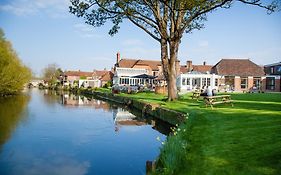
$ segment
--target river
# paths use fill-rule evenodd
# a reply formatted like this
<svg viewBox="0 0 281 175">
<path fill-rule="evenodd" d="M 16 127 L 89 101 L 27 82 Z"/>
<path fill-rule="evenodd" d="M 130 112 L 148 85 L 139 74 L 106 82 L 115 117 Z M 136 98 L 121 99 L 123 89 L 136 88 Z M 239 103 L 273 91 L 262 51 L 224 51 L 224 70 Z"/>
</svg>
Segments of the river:
<svg viewBox="0 0 281 175">
<path fill-rule="evenodd" d="M 146 117 L 142 117 L 137 112 L 131 111 L 117 105 L 95 99 L 66 93 L 67 94 L 50 91 L 42 91 L 35 89 L 27 91 L 22 95 L 0 99 L 0 175 L 83 175 L 87 174 L 94 175 L 142 175 L 146 173 L 146 161 L 156 159 L 160 152 L 161 144 L 166 138 L 169 126 L 159 121 Z"/>
</svg>

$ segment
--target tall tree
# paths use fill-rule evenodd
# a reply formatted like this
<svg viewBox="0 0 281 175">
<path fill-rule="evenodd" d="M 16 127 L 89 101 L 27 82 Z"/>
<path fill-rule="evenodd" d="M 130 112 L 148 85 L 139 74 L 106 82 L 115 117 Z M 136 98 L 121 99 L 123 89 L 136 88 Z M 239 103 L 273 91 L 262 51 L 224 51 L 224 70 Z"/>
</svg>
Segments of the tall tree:
<svg viewBox="0 0 281 175">
<path fill-rule="evenodd" d="M 53 63 L 53 64 L 46 65 L 48 66 L 43 69 L 43 76 L 44 80 L 48 82 L 50 86 L 51 85 L 55 85 L 60 81 L 60 77 L 63 73 L 63 71 L 59 68 L 57 64 Z"/>
<path fill-rule="evenodd" d="M 29 68 L 22 64 L 16 53 L 12 47 L 11 43 L 5 38 L 4 33 L 0 28 L 0 96 L 8 95 L 13 94 L 19 93 L 23 88 L 25 83 L 26 83 L 30 80 L 31 76 L 31 72 Z"/>
<path fill-rule="evenodd" d="M 278 0 L 272 1 L 271 2 L 259 0 L 71 0 L 70 12 L 77 16 L 85 19 L 86 23 L 98 28 L 103 25 L 108 21 L 112 21 L 113 25 L 109 32 L 110 36 L 118 32 L 120 23 L 125 19 L 128 20 L 141 29 L 154 39 L 160 43 L 161 47 L 161 59 L 163 68 L 163 72 L 168 84 L 168 100 L 173 100 L 177 98 L 176 81 L 176 64 L 179 46 L 184 33 L 189 33 L 195 29 L 200 29 L 203 27 L 203 23 L 207 18 L 207 14 L 219 8 L 230 8 L 233 3 L 237 1 L 242 3 L 259 7 L 266 9 L 270 13 L 276 10 L 279 2 Z"/>
</svg>

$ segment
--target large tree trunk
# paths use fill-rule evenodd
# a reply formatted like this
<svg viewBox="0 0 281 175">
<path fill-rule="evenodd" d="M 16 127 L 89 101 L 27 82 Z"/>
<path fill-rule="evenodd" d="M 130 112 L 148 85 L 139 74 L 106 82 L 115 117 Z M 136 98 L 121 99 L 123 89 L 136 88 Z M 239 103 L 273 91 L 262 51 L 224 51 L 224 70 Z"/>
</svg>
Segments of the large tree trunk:
<svg viewBox="0 0 281 175">
<path fill-rule="evenodd" d="M 162 39 L 161 42 L 161 58 L 163 69 L 163 73 L 166 79 L 168 87 L 168 101 L 172 101 L 177 99 L 178 97 L 177 93 L 176 80 L 176 65 L 177 57 L 178 53 L 179 41 L 167 42 L 167 40 Z M 168 51 L 168 47 L 169 49 L 169 54 Z M 169 45 L 170 47 L 167 46 Z"/>
</svg>

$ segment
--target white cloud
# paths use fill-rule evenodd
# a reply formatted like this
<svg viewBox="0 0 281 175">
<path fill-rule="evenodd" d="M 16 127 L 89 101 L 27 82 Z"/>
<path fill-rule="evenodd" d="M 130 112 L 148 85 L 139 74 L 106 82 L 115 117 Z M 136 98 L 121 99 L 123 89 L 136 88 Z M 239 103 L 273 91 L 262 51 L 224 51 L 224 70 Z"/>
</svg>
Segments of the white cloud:
<svg viewBox="0 0 281 175">
<path fill-rule="evenodd" d="M 11 4 L 8 4 L 4 5 L 0 5 L 0 11 L 3 11 L 12 13 L 18 16 L 21 16 L 29 14 L 33 14 L 37 11 L 35 9 L 30 6 L 29 7 L 27 6 L 24 8 L 22 8 L 19 6 Z"/>
<path fill-rule="evenodd" d="M 140 46 L 144 44 L 141 40 L 135 39 L 128 39 L 123 41 L 120 43 L 124 46 L 132 46 L 132 45 L 136 46 Z"/>
<path fill-rule="evenodd" d="M 102 38 L 103 36 L 97 33 L 96 30 L 93 29 L 95 28 L 89 25 L 85 24 L 78 23 L 80 24 L 75 24 L 74 26 L 76 33 L 83 38 Z"/>
<path fill-rule="evenodd" d="M 87 174 L 91 166 L 91 162 L 84 160 L 77 160 L 71 156 L 66 156 L 61 153 L 56 149 L 48 149 L 50 150 L 45 152 L 47 153 L 42 155 L 35 154 L 32 150 L 28 151 L 24 151 L 20 148 L 15 148 L 14 152 L 14 156 L 10 156 L 9 160 L 15 163 L 12 169 L 9 173 L 11 174 L 30 175 L 46 174 L 55 175 L 67 174 L 68 175 L 82 175 Z"/>
<path fill-rule="evenodd" d="M 121 50 L 121 53 L 124 53 L 124 57 L 127 58 L 144 59 L 149 59 L 156 60 L 160 59 L 160 49 L 158 48 L 148 48 L 140 46 L 131 46 L 133 47 L 127 46 L 129 47 L 123 47 L 125 48 Z"/>
<path fill-rule="evenodd" d="M 89 32 L 93 30 L 91 26 L 84 24 L 78 23 L 80 24 L 75 24 L 74 27 L 79 30 L 83 32 Z"/>
<path fill-rule="evenodd" d="M 205 40 L 201 41 L 200 40 L 198 44 L 199 46 L 200 47 L 208 47 L 209 46 L 209 42 Z"/>
<path fill-rule="evenodd" d="M 253 61 L 258 64 L 269 64 L 277 62 L 280 62 L 281 58 L 281 47 L 274 47 L 270 48 L 264 48 L 260 50 L 252 51 L 244 54 L 245 56 L 249 58 Z M 279 57 L 276 57 L 276 55 L 279 55 Z"/>
<path fill-rule="evenodd" d="M 0 7 L 0 11 L 1 11 L 14 14 L 18 16 L 21 16 L 34 15 L 40 12 L 44 12 L 50 16 L 56 18 L 61 17 L 65 17 L 68 13 L 68 6 L 70 5 L 70 1 L 68 0 L 13 0 L 5 4 L 1 4 Z"/>
</svg>

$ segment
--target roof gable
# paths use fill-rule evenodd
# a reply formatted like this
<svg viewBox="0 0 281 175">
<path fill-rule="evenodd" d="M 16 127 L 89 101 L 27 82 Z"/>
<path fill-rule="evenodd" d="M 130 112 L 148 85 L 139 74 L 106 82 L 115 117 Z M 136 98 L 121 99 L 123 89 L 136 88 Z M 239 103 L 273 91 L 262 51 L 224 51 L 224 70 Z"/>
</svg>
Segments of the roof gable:
<svg viewBox="0 0 281 175">
<path fill-rule="evenodd" d="M 254 63 L 248 59 L 222 59 L 212 68 L 212 72 L 220 75 L 235 76 L 262 76 L 265 74 L 262 68 Z"/>
<path fill-rule="evenodd" d="M 193 67 L 193 71 L 202 72 L 202 73 L 211 72 L 211 70 L 213 66 L 211 65 L 194 65 Z"/>
<path fill-rule="evenodd" d="M 106 71 L 106 73 L 102 75 L 102 78 L 101 76 L 100 80 L 105 81 L 111 81 L 113 77 L 113 73 L 110 71 Z"/>
<path fill-rule="evenodd" d="M 121 59 L 118 64 L 119 64 L 119 67 L 124 68 L 133 68 L 135 66 L 147 66 L 151 68 L 152 70 L 159 71 L 159 67 L 157 66 L 161 66 L 161 61 L 151 60 L 131 59 Z"/>
<path fill-rule="evenodd" d="M 118 64 L 119 64 L 119 67 L 126 68 L 132 68 L 138 60 L 130 59 L 121 59 Z"/>
</svg>

